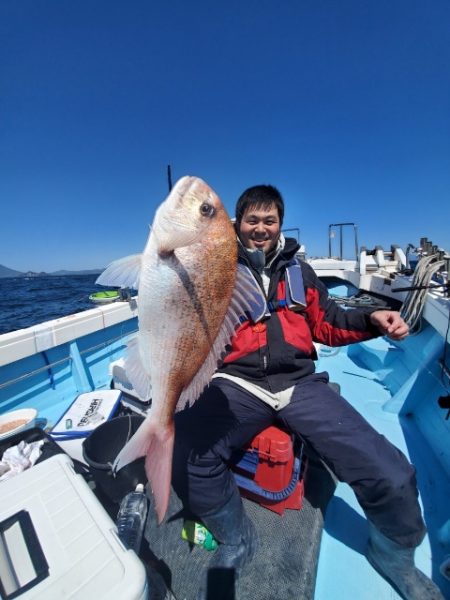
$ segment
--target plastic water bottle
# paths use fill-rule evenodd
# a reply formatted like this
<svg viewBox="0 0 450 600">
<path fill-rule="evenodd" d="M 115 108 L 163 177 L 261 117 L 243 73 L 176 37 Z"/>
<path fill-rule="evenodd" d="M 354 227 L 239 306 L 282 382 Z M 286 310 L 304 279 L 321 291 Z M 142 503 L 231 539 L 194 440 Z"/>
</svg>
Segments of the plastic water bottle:
<svg viewBox="0 0 450 600">
<path fill-rule="evenodd" d="M 218 546 L 218 543 L 209 530 L 201 524 L 190 520 L 185 520 L 181 535 L 182 539 L 201 546 L 209 551 L 215 550 Z"/>
<path fill-rule="evenodd" d="M 143 484 L 138 484 L 135 491 L 129 493 L 122 499 L 117 517 L 116 523 L 119 537 L 126 547 L 133 550 L 138 554 L 139 552 L 146 520 L 148 507 L 148 501 L 145 493 Z"/>
</svg>

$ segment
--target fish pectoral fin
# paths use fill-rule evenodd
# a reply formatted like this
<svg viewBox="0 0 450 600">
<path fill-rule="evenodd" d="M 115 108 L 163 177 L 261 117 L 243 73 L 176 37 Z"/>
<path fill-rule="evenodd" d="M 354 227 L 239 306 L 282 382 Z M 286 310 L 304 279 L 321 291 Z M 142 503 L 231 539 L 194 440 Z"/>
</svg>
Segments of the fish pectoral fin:
<svg viewBox="0 0 450 600">
<path fill-rule="evenodd" d="M 242 321 L 250 318 L 256 322 L 265 316 L 267 308 L 265 297 L 257 282 L 248 268 L 239 264 L 237 271 L 235 287 L 229 306 L 220 330 L 205 361 L 190 383 L 183 391 L 177 404 L 177 410 L 183 409 L 187 404 L 192 405 L 197 399 L 205 387 L 210 381 L 231 340 Z"/>
<path fill-rule="evenodd" d="M 240 263 L 238 263 L 234 293 L 230 305 L 238 315 L 240 320 L 242 316 L 247 319 L 249 315 L 252 321 L 257 322 L 262 319 L 268 310 L 265 296 L 259 285 L 248 267 Z"/>
<path fill-rule="evenodd" d="M 134 389 L 142 400 L 146 401 L 151 398 L 151 380 L 142 363 L 137 336 L 136 336 L 127 343 L 127 351 L 125 359 L 125 369 L 127 377 L 132 385 Z"/>
<path fill-rule="evenodd" d="M 127 288 L 138 290 L 141 267 L 142 253 L 121 258 L 111 263 L 96 280 L 96 284 L 107 286 Z"/>
</svg>

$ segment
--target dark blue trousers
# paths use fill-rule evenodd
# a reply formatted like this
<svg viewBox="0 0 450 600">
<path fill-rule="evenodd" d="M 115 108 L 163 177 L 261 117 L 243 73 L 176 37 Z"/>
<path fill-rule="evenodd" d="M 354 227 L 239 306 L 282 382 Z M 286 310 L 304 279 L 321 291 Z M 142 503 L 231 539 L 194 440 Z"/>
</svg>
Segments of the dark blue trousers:
<svg viewBox="0 0 450 600">
<path fill-rule="evenodd" d="M 245 390 L 226 379 L 214 379 L 192 407 L 178 413 L 175 418 L 176 427 L 173 478 L 173 487 L 185 504 L 199 517 L 213 513 L 229 499 L 236 485 L 229 467 L 232 454 L 268 426 L 278 424 L 300 437 L 318 454 L 338 478 L 352 487 L 366 515 L 383 534 L 402 545 L 412 547 L 420 543 L 426 532 L 420 509 L 414 468 L 400 451 L 374 430 L 354 408 L 328 385 L 328 374 L 316 373 L 302 379 L 296 386 L 290 404 L 278 412 Z"/>
</svg>

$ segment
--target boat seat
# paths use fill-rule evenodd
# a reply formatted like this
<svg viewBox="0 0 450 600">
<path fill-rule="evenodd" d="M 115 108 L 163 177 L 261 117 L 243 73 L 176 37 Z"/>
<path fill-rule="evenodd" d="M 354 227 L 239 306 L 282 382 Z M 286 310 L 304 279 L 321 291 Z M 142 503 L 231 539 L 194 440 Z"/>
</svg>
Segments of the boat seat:
<svg viewBox="0 0 450 600">
<path fill-rule="evenodd" d="M 304 494 L 304 475 L 306 467 L 306 457 L 303 451 L 304 444 L 296 440 L 292 434 L 274 425 L 265 429 L 253 438 L 235 457 L 235 462 L 232 468 L 236 482 L 240 490 L 242 496 L 254 501 L 264 507 L 281 515 L 286 508 L 299 510 L 302 506 Z"/>
<path fill-rule="evenodd" d="M 307 452 L 305 443 L 295 439 L 294 435 L 278 425 L 272 425 L 263 430 L 248 443 L 236 457 L 233 469 L 235 478 L 242 495 L 279 514 L 283 514 L 286 508 L 299 510 L 302 506 L 305 489 L 305 477 L 308 458 L 307 453 L 316 454 L 309 448 Z M 328 385 L 340 395 L 340 385 L 330 381 Z"/>
</svg>

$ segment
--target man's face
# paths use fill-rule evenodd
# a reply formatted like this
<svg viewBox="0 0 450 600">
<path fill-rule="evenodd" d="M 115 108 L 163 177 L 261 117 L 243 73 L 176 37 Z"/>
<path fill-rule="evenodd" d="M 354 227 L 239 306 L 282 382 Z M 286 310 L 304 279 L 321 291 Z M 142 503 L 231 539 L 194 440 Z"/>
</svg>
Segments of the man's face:
<svg viewBox="0 0 450 600">
<path fill-rule="evenodd" d="M 261 249 L 267 254 L 275 247 L 278 241 L 280 233 L 280 221 L 278 211 L 275 205 L 271 205 L 268 209 L 258 208 L 250 206 L 243 215 L 239 229 L 239 237 L 244 246 L 250 249 Z"/>
</svg>

